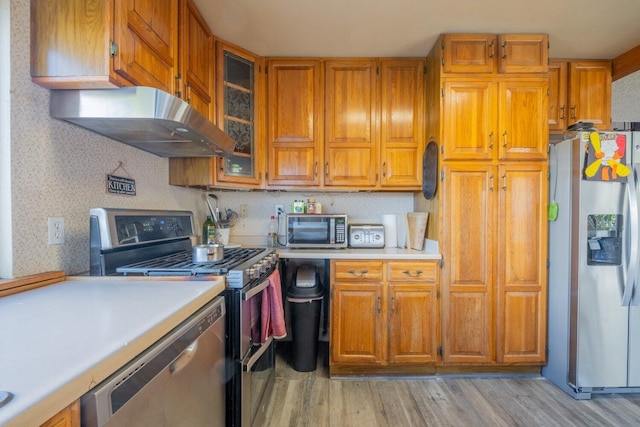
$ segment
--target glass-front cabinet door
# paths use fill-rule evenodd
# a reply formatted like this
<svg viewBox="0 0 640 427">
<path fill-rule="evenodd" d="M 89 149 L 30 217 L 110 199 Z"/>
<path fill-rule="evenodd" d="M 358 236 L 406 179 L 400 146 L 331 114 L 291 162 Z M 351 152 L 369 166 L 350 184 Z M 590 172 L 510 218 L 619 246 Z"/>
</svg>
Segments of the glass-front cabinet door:
<svg viewBox="0 0 640 427">
<path fill-rule="evenodd" d="M 222 41 L 217 42 L 217 67 L 218 125 L 236 141 L 234 152 L 218 160 L 218 167 L 216 173 L 216 179 L 220 184 L 227 183 L 232 183 L 253 188 L 261 188 L 263 183 L 262 125 L 262 115 L 261 110 L 263 89 L 262 64 L 262 59 L 242 49 Z"/>
</svg>

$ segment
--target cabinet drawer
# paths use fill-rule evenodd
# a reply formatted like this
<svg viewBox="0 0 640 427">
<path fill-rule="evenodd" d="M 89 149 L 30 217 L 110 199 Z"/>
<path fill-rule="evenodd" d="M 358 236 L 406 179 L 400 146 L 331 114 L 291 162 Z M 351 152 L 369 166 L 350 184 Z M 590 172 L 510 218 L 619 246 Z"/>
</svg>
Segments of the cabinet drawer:
<svg viewBox="0 0 640 427">
<path fill-rule="evenodd" d="M 437 262 L 431 261 L 394 261 L 388 263 L 388 280 L 391 281 L 416 282 L 428 282 L 433 283 L 437 282 L 438 266 Z"/>
<path fill-rule="evenodd" d="M 382 270 L 382 261 L 336 261 L 334 264 L 334 277 L 336 281 L 345 280 L 352 280 L 356 279 L 360 281 L 366 280 L 371 281 L 381 281 L 383 277 Z"/>
</svg>

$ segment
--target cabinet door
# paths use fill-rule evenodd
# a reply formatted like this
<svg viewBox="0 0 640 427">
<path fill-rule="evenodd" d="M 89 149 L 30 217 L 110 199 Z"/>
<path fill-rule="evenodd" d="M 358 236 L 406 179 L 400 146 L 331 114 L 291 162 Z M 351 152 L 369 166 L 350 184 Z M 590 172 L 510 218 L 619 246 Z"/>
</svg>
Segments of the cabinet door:
<svg viewBox="0 0 640 427">
<path fill-rule="evenodd" d="M 381 173 L 381 186 L 386 187 L 397 187 L 405 189 L 411 188 L 419 189 L 421 185 L 422 157 L 424 146 L 425 92 L 425 61 L 422 59 L 386 60 L 381 63 L 381 124 L 380 131 Z"/>
<path fill-rule="evenodd" d="M 443 147 L 442 156 L 443 160 L 492 159 L 497 136 L 496 121 L 496 85 L 488 80 L 452 80 L 448 79 L 444 81 L 442 93 L 442 115 Z"/>
<path fill-rule="evenodd" d="M 331 311 L 331 364 L 382 364 L 385 359 L 383 342 L 387 339 L 384 331 L 385 325 L 383 321 L 386 317 L 386 300 L 383 286 L 381 282 L 351 282 L 347 283 L 337 282 L 332 284 Z"/>
<path fill-rule="evenodd" d="M 261 188 L 263 183 L 262 175 L 264 158 L 262 138 L 263 108 L 263 89 L 262 58 L 236 46 L 219 40 L 216 44 L 216 70 L 217 124 L 236 142 L 234 153 L 217 160 L 216 183 L 222 185 L 230 185 L 251 188 Z"/>
<path fill-rule="evenodd" d="M 547 274 L 546 270 L 547 250 L 547 222 L 546 211 L 548 194 L 547 167 L 545 162 L 504 164 L 499 169 L 500 180 L 499 191 L 499 219 L 497 293 L 497 361 L 501 363 L 545 363 L 546 334 Z"/>
<path fill-rule="evenodd" d="M 214 52 L 213 35 L 192 0 L 181 0 L 180 24 L 179 28 L 180 36 L 180 70 L 179 74 L 181 86 L 178 90 L 178 95 L 211 121 L 215 121 L 214 110 L 214 88 L 213 84 L 214 66 Z"/>
<path fill-rule="evenodd" d="M 173 94 L 175 90 L 175 82 L 178 66 L 178 0 L 168 0 L 161 3 L 151 0 L 128 1 L 124 0 L 114 0 L 114 41 L 117 46 L 117 52 L 114 58 L 114 70 L 136 85 L 154 87 Z"/>
<path fill-rule="evenodd" d="M 376 186 L 378 178 L 377 166 L 378 90 L 376 68 L 376 60 L 332 60 L 326 62 L 325 107 L 325 185 L 364 188 Z"/>
<path fill-rule="evenodd" d="M 437 361 L 437 335 L 439 326 L 437 304 L 438 263 L 433 261 L 388 261 L 388 281 L 389 303 L 388 311 L 389 321 L 389 363 L 394 364 L 410 363 L 433 364 Z"/>
<path fill-rule="evenodd" d="M 548 53 L 549 47 L 548 40 L 548 36 L 544 34 L 507 34 L 498 36 L 499 55 L 498 53 L 499 73 L 546 73 L 548 70 Z"/>
<path fill-rule="evenodd" d="M 267 65 L 268 143 L 268 185 L 273 186 L 283 185 L 292 186 L 296 185 L 315 186 L 320 184 L 319 170 L 323 166 L 322 149 L 322 120 L 323 113 L 322 68 L 319 60 L 284 59 L 280 60 L 270 60 Z"/>
<path fill-rule="evenodd" d="M 494 324 L 493 320 L 494 290 L 494 245 L 496 185 L 495 168 L 489 165 L 458 162 L 444 166 L 443 197 L 443 211 L 440 215 L 444 220 L 441 236 L 444 265 L 442 276 L 442 322 L 443 364 L 473 363 L 491 363 L 494 358 Z"/>
<path fill-rule="evenodd" d="M 81 423 L 80 416 L 80 401 L 76 400 L 70 405 L 56 414 L 39 427 L 80 427 Z"/>
<path fill-rule="evenodd" d="M 442 38 L 443 60 L 443 72 L 448 73 L 492 73 L 495 68 L 495 58 L 497 47 L 496 45 L 497 41 L 496 36 L 492 34 L 445 34 Z"/>
<path fill-rule="evenodd" d="M 611 90 L 612 78 L 611 61 L 593 61 L 585 60 L 570 62 L 569 81 L 570 124 L 581 121 L 594 123 L 595 127 L 604 131 L 611 128 Z"/>
<path fill-rule="evenodd" d="M 545 160 L 547 156 L 548 126 L 547 116 L 548 110 L 548 78 L 511 81 L 500 81 L 499 86 L 499 144 L 499 158 L 509 160 Z"/>
<path fill-rule="evenodd" d="M 555 61 L 551 60 L 549 66 L 549 107 L 548 111 L 549 133 L 562 133 L 567 127 L 567 119 L 568 115 L 567 106 L 567 91 L 568 63 L 565 61 Z"/>
</svg>

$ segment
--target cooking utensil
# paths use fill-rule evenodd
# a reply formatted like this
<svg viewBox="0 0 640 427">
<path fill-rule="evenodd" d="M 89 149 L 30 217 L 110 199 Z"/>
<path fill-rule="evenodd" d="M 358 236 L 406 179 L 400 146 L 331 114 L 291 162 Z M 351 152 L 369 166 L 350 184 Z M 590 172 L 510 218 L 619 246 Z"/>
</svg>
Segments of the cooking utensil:
<svg viewBox="0 0 640 427">
<path fill-rule="evenodd" d="M 224 257 L 224 245 L 220 244 L 208 244 L 206 245 L 197 245 L 192 247 L 192 260 L 193 264 L 214 262 L 222 261 Z"/>
</svg>

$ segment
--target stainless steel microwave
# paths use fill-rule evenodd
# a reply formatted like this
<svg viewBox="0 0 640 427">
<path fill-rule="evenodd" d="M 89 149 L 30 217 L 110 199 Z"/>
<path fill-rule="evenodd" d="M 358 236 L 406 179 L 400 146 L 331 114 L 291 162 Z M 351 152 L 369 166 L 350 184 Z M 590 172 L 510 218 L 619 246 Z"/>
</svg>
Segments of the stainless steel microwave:
<svg viewBox="0 0 640 427">
<path fill-rule="evenodd" d="M 347 248 L 347 214 L 287 214 L 286 218 L 287 230 L 287 237 L 286 246 L 290 248 Z"/>
</svg>

